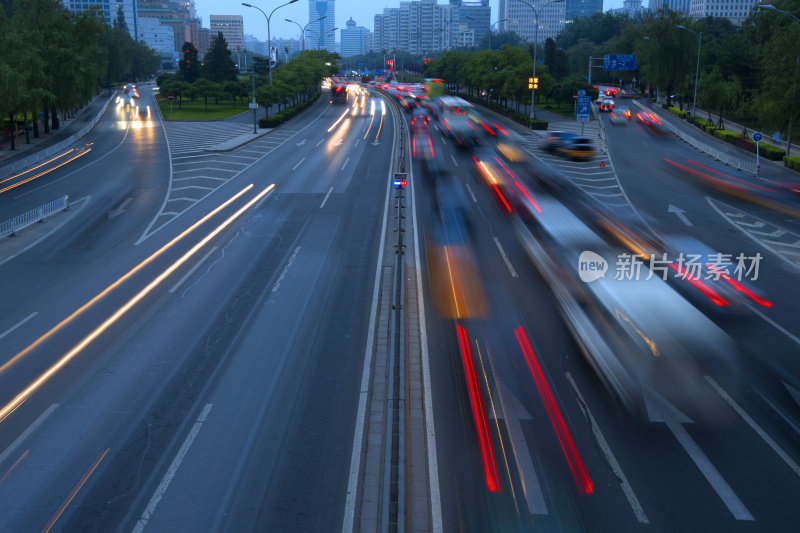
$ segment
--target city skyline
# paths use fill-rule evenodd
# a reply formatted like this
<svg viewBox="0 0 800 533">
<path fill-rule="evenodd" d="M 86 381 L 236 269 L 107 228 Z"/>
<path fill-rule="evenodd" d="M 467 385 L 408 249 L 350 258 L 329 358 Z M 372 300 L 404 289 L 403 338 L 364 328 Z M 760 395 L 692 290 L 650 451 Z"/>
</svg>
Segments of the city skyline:
<svg viewBox="0 0 800 533">
<path fill-rule="evenodd" d="M 202 20 L 203 27 L 208 27 L 210 15 L 243 15 L 244 33 L 254 36 L 261 41 L 267 41 L 267 31 L 265 17 L 255 9 L 242 6 L 240 2 L 233 2 L 222 0 L 195 0 L 196 13 Z M 395 8 L 400 6 L 400 0 L 391 0 L 383 2 L 376 2 L 372 0 L 336 0 L 335 24 L 331 27 L 344 28 L 347 21 L 352 17 L 358 25 L 374 31 L 374 16 L 383 12 L 384 7 Z M 301 37 L 297 25 L 284 21 L 288 18 L 304 25 L 308 22 L 308 3 L 302 0 L 281 8 L 275 12 L 270 21 L 270 30 L 273 38 L 293 39 Z M 286 1 L 273 0 L 257 2 L 248 2 L 260 8 L 268 15 L 274 9 Z M 623 7 L 623 0 L 603 0 L 603 11 Z M 491 21 L 496 21 L 498 17 L 498 8 L 499 0 L 489 0 L 492 10 Z M 446 0 L 438 0 L 438 4 L 447 4 Z M 644 0 L 642 4 L 646 8 L 648 0 Z M 339 42 L 339 35 L 337 30 L 336 41 Z"/>
</svg>

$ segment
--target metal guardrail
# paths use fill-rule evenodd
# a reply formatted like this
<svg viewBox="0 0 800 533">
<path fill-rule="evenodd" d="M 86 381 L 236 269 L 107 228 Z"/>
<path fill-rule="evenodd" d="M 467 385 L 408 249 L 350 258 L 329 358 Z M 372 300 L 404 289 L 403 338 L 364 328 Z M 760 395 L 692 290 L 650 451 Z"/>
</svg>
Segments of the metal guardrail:
<svg viewBox="0 0 800 533">
<path fill-rule="evenodd" d="M 755 175 L 757 171 L 755 161 L 746 161 L 717 149 L 714 148 L 707 144 L 700 141 L 676 127 L 669 122 L 664 120 L 656 113 L 651 110 L 647 111 L 657 116 L 664 127 L 692 146 L 718 160 L 728 165 Z M 644 111 L 644 106 L 634 99 L 633 103 Z"/>
<path fill-rule="evenodd" d="M 58 199 L 21 214 L 11 219 L 0 223 L 0 239 L 10 236 L 15 236 L 17 232 L 37 222 L 43 222 L 45 218 L 54 214 L 60 211 L 66 211 L 69 207 L 69 197 L 66 195 Z"/>
</svg>

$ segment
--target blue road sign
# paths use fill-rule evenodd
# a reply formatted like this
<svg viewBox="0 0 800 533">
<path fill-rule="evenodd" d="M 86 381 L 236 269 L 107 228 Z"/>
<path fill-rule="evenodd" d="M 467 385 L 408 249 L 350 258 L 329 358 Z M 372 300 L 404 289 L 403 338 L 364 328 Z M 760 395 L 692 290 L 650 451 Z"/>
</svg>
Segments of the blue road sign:
<svg viewBox="0 0 800 533">
<path fill-rule="evenodd" d="M 604 60 L 603 67 L 603 71 L 630 70 L 636 70 L 638 67 L 635 54 L 607 54 L 603 56 Z"/>
<path fill-rule="evenodd" d="M 588 96 L 582 95 L 577 97 L 576 121 L 581 122 L 588 122 L 590 115 L 590 97 Z"/>
<path fill-rule="evenodd" d="M 380 76 L 384 75 L 384 69 L 375 69 L 375 74 L 376 76 Z"/>
<path fill-rule="evenodd" d="M 752 136 L 753 140 L 756 142 L 760 142 L 763 138 L 763 134 L 760 132 L 754 132 Z"/>
</svg>

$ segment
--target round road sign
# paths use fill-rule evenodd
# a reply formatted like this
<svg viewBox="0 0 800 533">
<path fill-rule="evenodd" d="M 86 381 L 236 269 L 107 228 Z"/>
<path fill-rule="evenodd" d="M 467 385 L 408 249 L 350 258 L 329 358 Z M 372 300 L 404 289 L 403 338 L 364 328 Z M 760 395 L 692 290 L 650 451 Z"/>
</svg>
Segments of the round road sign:
<svg viewBox="0 0 800 533">
<path fill-rule="evenodd" d="M 754 132 L 752 136 L 753 140 L 757 142 L 760 142 L 763 138 L 763 136 L 761 132 Z"/>
</svg>

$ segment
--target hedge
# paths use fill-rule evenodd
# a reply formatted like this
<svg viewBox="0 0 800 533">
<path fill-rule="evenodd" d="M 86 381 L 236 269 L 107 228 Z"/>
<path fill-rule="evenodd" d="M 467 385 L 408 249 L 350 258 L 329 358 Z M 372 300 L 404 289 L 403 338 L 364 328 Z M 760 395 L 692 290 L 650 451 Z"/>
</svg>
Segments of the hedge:
<svg viewBox="0 0 800 533">
<path fill-rule="evenodd" d="M 680 108 L 672 107 L 667 107 L 668 111 L 682 119 L 686 118 L 688 112 L 685 110 L 681 110 Z"/>
<path fill-rule="evenodd" d="M 784 156 L 783 159 L 785 166 L 789 168 L 800 172 L 800 156 Z"/>
<path fill-rule="evenodd" d="M 511 119 L 520 124 L 526 126 L 530 125 L 531 129 L 538 130 L 547 130 L 549 122 L 536 119 L 531 123 L 529 116 L 525 114 L 517 112 L 505 106 L 474 97 L 463 93 L 457 93 L 457 95 L 467 100 L 492 110 Z"/>
<path fill-rule="evenodd" d="M 292 107 L 283 110 L 271 116 L 260 118 L 258 122 L 260 128 L 274 128 L 294 117 L 314 103 L 321 96 L 321 90 L 313 97 Z"/>
<path fill-rule="evenodd" d="M 735 138 L 740 137 L 736 133 L 726 130 L 717 129 L 711 133 L 716 137 L 729 143 L 735 143 Z"/>
</svg>

